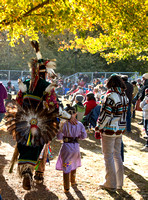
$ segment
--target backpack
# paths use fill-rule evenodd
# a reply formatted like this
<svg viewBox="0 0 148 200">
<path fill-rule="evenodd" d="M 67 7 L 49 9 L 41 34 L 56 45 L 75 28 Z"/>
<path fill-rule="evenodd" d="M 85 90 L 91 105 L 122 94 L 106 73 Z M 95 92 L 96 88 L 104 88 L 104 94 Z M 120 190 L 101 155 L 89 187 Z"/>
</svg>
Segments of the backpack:
<svg viewBox="0 0 148 200">
<path fill-rule="evenodd" d="M 92 109 L 90 113 L 88 115 L 84 116 L 82 122 L 84 126 L 88 126 L 89 124 L 95 128 L 96 127 L 96 123 L 98 118 L 100 114 L 101 105 L 97 105 L 96 107 Z"/>
</svg>

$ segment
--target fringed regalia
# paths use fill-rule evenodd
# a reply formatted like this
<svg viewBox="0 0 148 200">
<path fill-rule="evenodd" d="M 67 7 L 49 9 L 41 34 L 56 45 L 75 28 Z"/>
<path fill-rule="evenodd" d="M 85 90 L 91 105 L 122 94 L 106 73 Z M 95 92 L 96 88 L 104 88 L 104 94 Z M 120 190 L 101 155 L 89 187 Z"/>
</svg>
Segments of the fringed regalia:
<svg viewBox="0 0 148 200">
<path fill-rule="evenodd" d="M 58 115 L 58 105 L 54 91 L 52 90 L 49 92 L 45 92 L 46 87 L 50 88 L 49 84 L 44 80 L 40 78 L 35 89 L 31 94 L 28 90 L 30 81 L 29 80 L 23 83 L 27 86 L 27 91 L 22 93 L 21 89 L 18 94 L 16 99 L 18 103 L 16 103 L 15 112 L 8 112 L 5 118 L 7 119 L 6 125 L 8 126 L 8 131 L 13 134 L 17 142 L 17 146 L 20 154 L 18 161 L 19 166 L 24 165 L 22 164 L 27 164 L 35 166 L 37 162 L 40 153 L 42 149 L 44 144 L 49 142 L 54 138 L 58 131 L 59 124 L 59 120 L 57 119 Z M 50 98 L 53 101 L 49 101 Z M 43 103 L 45 107 L 43 109 Z"/>
</svg>

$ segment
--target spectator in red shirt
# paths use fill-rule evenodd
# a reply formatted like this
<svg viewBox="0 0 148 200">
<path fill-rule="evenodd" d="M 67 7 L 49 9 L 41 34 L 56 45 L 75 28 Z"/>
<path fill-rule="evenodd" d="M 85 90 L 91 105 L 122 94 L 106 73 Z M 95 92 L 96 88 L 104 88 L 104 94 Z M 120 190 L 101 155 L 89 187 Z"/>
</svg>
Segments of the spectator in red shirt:
<svg viewBox="0 0 148 200">
<path fill-rule="evenodd" d="M 86 97 L 86 103 L 85 101 L 83 105 L 86 107 L 85 114 L 83 115 L 88 115 L 92 109 L 96 107 L 97 105 L 96 100 L 94 96 L 94 93 L 91 92 L 87 94 Z"/>
</svg>

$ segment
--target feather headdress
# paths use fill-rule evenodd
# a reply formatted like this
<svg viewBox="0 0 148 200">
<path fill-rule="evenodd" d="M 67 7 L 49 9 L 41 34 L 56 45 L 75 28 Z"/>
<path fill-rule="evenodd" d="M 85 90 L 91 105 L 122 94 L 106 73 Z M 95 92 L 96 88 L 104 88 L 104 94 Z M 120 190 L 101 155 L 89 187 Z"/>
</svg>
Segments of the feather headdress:
<svg viewBox="0 0 148 200">
<path fill-rule="evenodd" d="M 31 41 L 31 44 L 34 49 L 35 49 L 37 58 L 38 60 L 42 59 L 42 57 L 39 47 L 39 43 L 36 41 Z"/>
<path fill-rule="evenodd" d="M 37 57 L 36 59 L 32 59 L 30 63 L 29 62 L 29 66 L 31 70 L 31 80 L 30 89 L 29 87 L 30 92 L 33 92 L 36 86 L 39 79 L 39 75 L 41 66 L 43 66 L 44 66 L 44 67 L 42 67 L 42 72 L 46 73 L 44 72 L 46 72 L 46 68 L 45 68 L 42 57 L 39 47 L 39 43 L 36 41 L 31 41 L 31 44 L 34 49 L 36 53 L 36 57 Z"/>
<path fill-rule="evenodd" d="M 27 104 L 26 102 L 19 105 L 16 101 L 15 106 L 9 109 L 7 109 L 7 112 L 5 117 L 7 121 L 6 123 L 7 129 L 10 133 L 12 133 L 18 143 L 25 145 L 37 146 L 42 145 L 45 143 L 47 143 L 53 139 L 57 133 L 59 128 L 59 120 L 58 122 L 57 118 L 59 115 L 58 109 L 52 101 L 53 99 L 53 95 L 50 102 L 52 106 L 48 107 L 48 109 L 45 107 L 43 110 L 43 96 L 40 98 L 39 103 L 36 99 L 37 105 L 26 95 Z M 32 95 L 36 87 L 40 76 L 40 72 L 43 73 L 46 71 L 46 66 L 48 63 L 48 67 L 52 69 L 53 65 L 55 68 L 55 63 L 54 65 L 53 61 L 48 60 L 43 60 L 40 51 L 38 42 L 34 42 L 32 41 L 31 43 L 36 52 L 37 59 L 32 59 L 31 63 L 30 64 L 32 72 L 31 77 L 29 91 Z M 45 95 L 51 92 L 56 85 L 56 84 L 53 83 L 48 86 L 44 92 L 43 90 L 43 95 Z M 20 81 L 19 86 L 19 87 L 22 93 L 23 93 L 27 92 L 27 88 L 25 84 L 21 82 Z M 21 97 L 23 102 L 24 102 L 25 98 Z M 19 106 L 23 104 L 23 107 Z M 50 97 L 48 100 L 49 101 Z"/>
<path fill-rule="evenodd" d="M 56 72 L 55 74 L 54 69 L 56 69 L 56 65 L 55 61 L 57 60 L 53 59 L 47 59 L 43 60 L 42 57 L 39 47 L 39 43 L 36 41 L 31 41 L 31 45 L 32 45 L 36 52 L 36 56 L 38 61 L 38 67 L 39 73 L 44 72 L 42 73 L 47 72 L 49 76 L 50 77 L 54 78 L 57 77 Z"/>
<path fill-rule="evenodd" d="M 54 70 L 55 68 L 56 70 L 56 65 L 55 60 L 47 60 L 45 63 L 47 72 L 49 76 L 49 77 L 53 78 L 57 77 L 57 75 Z"/>
</svg>

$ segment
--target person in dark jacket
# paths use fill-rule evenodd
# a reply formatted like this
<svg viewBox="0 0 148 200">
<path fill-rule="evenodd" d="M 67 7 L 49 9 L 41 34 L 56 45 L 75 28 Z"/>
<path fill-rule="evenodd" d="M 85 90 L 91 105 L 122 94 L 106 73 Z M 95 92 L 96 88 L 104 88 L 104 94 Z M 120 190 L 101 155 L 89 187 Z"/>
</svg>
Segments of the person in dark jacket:
<svg viewBox="0 0 148 200">
<path fill-rule="evenodd" d="M 128 82 L 128 76 L 126 75 L 122 75 L 121 77 L 125 84 L 127 89 L 126 88 L 125 92 L 129 100 L 128 108 L 126 122 L 126 129 L 129 134 L 131 131 L 131 106 L 133 95 L 133 85 L 132 84 Z"/>
</svg>

